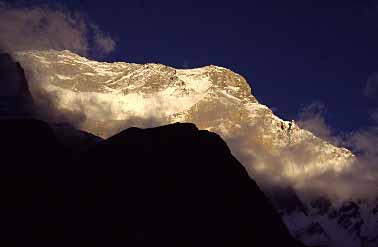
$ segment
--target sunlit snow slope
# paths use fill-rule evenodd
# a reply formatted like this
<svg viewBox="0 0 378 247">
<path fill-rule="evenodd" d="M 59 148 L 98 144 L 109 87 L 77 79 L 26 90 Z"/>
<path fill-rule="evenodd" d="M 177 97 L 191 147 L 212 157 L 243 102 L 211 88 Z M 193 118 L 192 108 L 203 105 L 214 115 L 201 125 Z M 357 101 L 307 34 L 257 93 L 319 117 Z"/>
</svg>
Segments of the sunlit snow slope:
<svg viewBox="0 0 378 247">
<path fill-rule="evenodd" d="M 285 121 L 276 116 L 268 107 L 258 102 L 251 92 L 251 88 L 243 77 L 227 69 L 215 66 L 207 66 L 202 68 L 182 70 L 158 64 L 109 63 L 92 61 L 68 51 L 29 51 L 14 54 L 15 58 L 20 61 L 26 72 L 33 96 L 42 104 L 48 104 L 66 115 L 68 120 L 82 129 L 102 137 L 107 137 L 126 127 L 133 126 L 148 127 L 176 122 L 194 122 L 199 128 L 210 130 L 219 134 L 227 141 L 234 154 L 238 157 L 252 174 L 268 174 L 272 180 L 295 180 L 297 186 L 301 186 L 307 179 L 327 171 L 339 172 L 351 165 L 355 157 L 348 149 L 336 147 L 305 130 L 299 128 L 293 121 Z M 42 96 L 48 98 L 41 100 Z"/>
</svg>

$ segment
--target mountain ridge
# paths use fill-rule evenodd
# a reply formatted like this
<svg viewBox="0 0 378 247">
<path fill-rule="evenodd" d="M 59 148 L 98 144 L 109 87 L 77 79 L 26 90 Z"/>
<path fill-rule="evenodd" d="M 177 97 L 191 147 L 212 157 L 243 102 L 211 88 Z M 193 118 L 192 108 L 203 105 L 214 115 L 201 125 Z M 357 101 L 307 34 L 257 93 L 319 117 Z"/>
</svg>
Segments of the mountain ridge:
<svg viewBox="0 0 378 247">
<path fill-rule="evenodd" d="M 353 166 L 356 159 L 352 152 L 344 148 L 337 147 L 306 130 L 302 129 L 293 121 L 286 121 L 279 118 L 267 106 L 260 104 L 252 94 L 252 89 L 244 78 L 230 70 L 215 66 L 206 66 L 202 68 L 182 70 L 159 64 L 150 64 L 140 65 L 121 62 L 113 63 L 103 63 L 89 60 L 67 51 L 33 51 L 17 53 L 15 57 L 25 68 L 26 74 L 31 83 L 32 94 L 47 97 L 54 107 L 53 111 L 64 113 L 64 119 L 79 128 L 104 137 L 111 136 L 127 127 L 136 126 L 146 128 L 178 122 L 193 123 L 201 129 L 215 132 L 226 141 L 232 152 L 245 167 L 250 175 L 260 183 L 267 179 L 271 183 L 278 186 L 290 186 L 290 191 L 280 188 L 276 191 L 284 191 L 284 195 L 279 199 L 290 204 L 275 203 L 276 208 L 294 236 L 309 245 L 341 246 L 350 241 L 350 246 L 374 245 L 378 239 L 374 234 L 363 233 L 374 231 L 378 226 L 367 219 L 375 215 L 368 204 L 359 206 L 364 212 L 357 216 L 348 213 L 349 208 L 342 205 L 332 208 L 324 214 L 319 213 L 318 204 L 311 205 L 311 200 L 302 202 L 296 193 L 308 188 L 331 194 L 339 188 L 314 187 L 318 176 L 329 173 L 339 174 Z M 318 193 L 314 193 L 311 199 L 318 199 Z M 269 188 L 263 191 L 269 194 Z"/>
<path fill-rule="evenodd" d="M 201 129 L 206 129 L 218 133 L 227 140 L 239 135 L 246 135 L 250 132 L 256 135 L 258 144 L 249 142 L 246 146 L 261 145 L 274 157 L 280 157 L 283 151 L 290 154 L 292 150 L 311 148 L 314 153 L 304 166 L 292 156 L 282 164 L 282 172 L 287 179 L 316 175 L 325 171 L 339 172 L 348 167 L 356 159 L 348 149 L 336 147 L 305 130 L 301 129 L 292 121 L 285 121 L 276 116 L 267 106 L 260 104 L 252 94 L 252 89 L 243 77 L 227 69 L 216 66 L 207 66 L 196 69 L 177 70 L 168 66 L 156 64 L 139 65 L 121 62 L 113 63 L 104 63 L 92 61 L 67 51 L 33 51 L 15 53 L 14 57 L 25 67 L 27 76 L 34 88 L 34 93 L 41 91 L 53 96 L 53 102 L 58 110 L 69 112 L 79 112 L 86 119 L 80 123 L 82 129 L 105 138 L 114 134 L 125 126 L 134 126 L 148 127 L 177 122 L 193 122 Z M 266 166 L 263 160 L 257 170 L 264 170 Z M 231 149 L 236 153 L 230 141 Z"/>
<path fill-rule="evenodd" d="M 298 247 L 304 246 L 293 239 L 277 213 L 253 180 L 248 175 L 244 168 L 232 155 L 226 143 L 216 134 L 199 129 L 193 124 L 173 124 L 150 129 L 130 128 L 85 150 L 77 150 L 81 154 L 75 157 L 65 151 L 63 140 L 57 137 L 53 129 L 43 121 L 27 118 L 0 119 L 1 147 L 3 152 L 0 177 L 3 202 L 0 206 L 2 219 L 0 223 L 0 244 L 7 246 L 22 246 L 33 244 L 40 246 L 147 246 L 159 245 L 176 247 L 181 246 L 276 246 L 280 244 L 287 246 Z"/>
</svg>

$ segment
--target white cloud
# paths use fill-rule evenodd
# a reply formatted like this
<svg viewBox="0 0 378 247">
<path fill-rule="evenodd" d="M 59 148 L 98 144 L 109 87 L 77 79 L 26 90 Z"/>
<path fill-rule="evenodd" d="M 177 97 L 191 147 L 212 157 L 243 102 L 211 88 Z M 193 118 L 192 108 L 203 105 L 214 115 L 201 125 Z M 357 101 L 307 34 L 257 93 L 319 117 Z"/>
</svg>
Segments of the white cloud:
<svg viewBox="0 0 378 247">
<path fill-rule="evenodd" d="M 331 136 L 331 129 L 326 123 L 325 115 L 326 111 L 326 108 L 324 104 L 320 102 L 314 102 L 309 105 L 303 108 L 300 112 L 299 116 L 299 120 L 297 123 L 300 127 L 308 130 L 319 137 L 323 139 L 329 140 Z"/>
<path fill-rule="evenodd" d="M 378 72 L 371 74 L 368 79 L 366 85 L 364 89 L 364 92 L 365 96 L 373 98 L 376 97 L 378 97 Z"/>
<path fill-rule="evenodd" d="M 346 169 L 339 173 L 335 173 L 331 171 L 322 173 L 308 181 L 309 186 L 304 186 L 302 189 L 306 192 L 303 194 L 311 194 L 307 190 L 318 193 L 323 192 L 327 192 L 329 196 L 333 196 L 343 200 L 350 198 L 369 198 L 376 193 L 378 177 L 378 112 L 372 113 L 372 118 L 377 120 L 377 126 L 372 126 L 368 128 L 358 130 L 351 133 L 342 134 L 338 136 L 333 135 L 331 126 L 327 124 L 324 115 L 326 111 L 325 105 L 320 102 L 315 102 L 301 110 L 299 123 L 302 127 L 311 131 L 321 137 L 337 145 L 344 146 L 351 150 L 356 156 L 355 162 Z M 292 155 L 308 155 L 303 150 L 299 150 Z"/>
<path fill-rule="evenodd" d="M 0 2 L 0 31 L 1 35 L 0 42 L 0 49 L 8 52 L 12 52 L 26 50 L 45 50 L 49 49 L 60 50 L 69 50 L 85 56 L 96 56 L 110 53 L 115 49 L 116 43 L 111 37 L 105 34 L 83 14 L 68 11 L 61 8 L 44 6 L 26 7 L 13 7 Z M 94 46 L 89 43 L 92 38 L 94 41 Z"/>
<path fill-rule="evenodd" d="M 92 25 L 92 26 L 94 33 L 94 38 L 95 48 L 101 53 L 106 54 L 110 53 L 114 51 L 116 47 L 116 42 L 111 37 L 104 34 L 96 25 Z"/>
</svg>

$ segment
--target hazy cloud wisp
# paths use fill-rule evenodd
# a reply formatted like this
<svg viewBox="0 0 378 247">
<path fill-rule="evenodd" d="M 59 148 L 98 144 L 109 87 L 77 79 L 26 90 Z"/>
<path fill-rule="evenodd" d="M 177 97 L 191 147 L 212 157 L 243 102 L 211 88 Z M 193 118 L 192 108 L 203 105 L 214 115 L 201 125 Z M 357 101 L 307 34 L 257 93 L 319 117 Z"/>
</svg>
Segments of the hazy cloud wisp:
<svg viewBox="0 0 378 247">
<path fill-rule="evenodd" d="M 354 163 L 346 169 L 339 173 L 330 172 L 330 171 L 323 173 L 311 178 L 308 182 L 311 185 L 303 187 L 303 195 L 314 194 L 318 194 L 322 192 L 328 193 L 328 196 L 333 196 L 341 201 L 350 198 L 369 198 L 377 196 L 378 180 L 378 148 L 378 119 L 376 125 L 349 133 L 336 136 L 332 134 L 332 128 L 326 123 L 326 119 L 324 115 L 325 109 L 325 105 L 321 103 L 316 102 L 303 109 L 299 115 L 300 117 L 299 122 L 303 128 L 314 131 L 315 134 L 319 134 L 327 140 L 336 145 L 346 147 L 353 152 L 356 156 Z M 302 155 L 307 152 L 300 151 L 293 154 L 297 155 Z M 374 113 L 371 118 L 376 119 L 378 113 Z M 313 111 L 313 107 L 318 108 L 318 111 Z M 321 110 L 319 111 L 319 106 Z"/>
<path fill-rule="evenodd" d="M 324 104 L 320 102 L 314 102 L 309 105 L 305 107 L 300 111 L 299 116 L 299 120 L 297 123 L 300 127 L 308 130 L 319 137 L 327 140 L 330 138 L 332 130 L 327 126 L 326 121 L 324 116 L 326 112 L 326 108 Z"/>
<path fill-rule="evenodd" d="M 2 3 L 0 6 L 0 31 L 1 35 L 0 42 L 0 50 L 7 52 L 13 52 L 27 50 L 46 50 L 50 49 L 59 50 L 69 50 L 84 56 L 101 56 L 109 53 L 115 50 L 116 42 L 109 36 L 103 32 L 84 15 L 59 8 L 54 8 L 46 6 L 24 7 L 14 7 Z M 93 44 L 89 41 L 93 39 Z"/>
<path fill-rule="evenodd" d="M 371 74 L 368 79 L 366 85 L 364 89 L 364 95 L 368 97 L 373 98 L 378 97 L 378 72 Z"/>
</svg>

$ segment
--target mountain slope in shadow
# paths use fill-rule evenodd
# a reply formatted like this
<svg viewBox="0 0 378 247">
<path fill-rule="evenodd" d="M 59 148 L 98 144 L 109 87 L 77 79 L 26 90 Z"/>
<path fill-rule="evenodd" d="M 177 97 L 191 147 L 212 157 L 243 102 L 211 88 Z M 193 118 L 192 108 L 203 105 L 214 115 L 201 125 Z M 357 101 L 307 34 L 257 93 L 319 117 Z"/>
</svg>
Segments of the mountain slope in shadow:
<svg viewBox="0 0 378 247">
<path fill-rule="evenodd" d="M 107 140 L 86 154 L 82 158 L 84 166 L 84 176 L 89 170 L 94 174 L 88 177 L 94 180 L 84 184 L 96 184 L 91 188 L 99 188 L 102 192 L 95 190 L 89 193 L 94 196 L 89 201 L 98 208 L 107 208 L 109 213 L 100 228 L 93 231 L 104 232 L 103 226 L 116 219 L 122 226 L 126 221 L 125 232 L 129 233 L 127 241 L 134 243 L 143 243 L 149 246 L 160 243 L 166 246 L 273 246 L 286 243 L 288 247 L 294 244 L 284 225 L 253 180 L 251 180 L 243 167 L 231 154 L 226 144 L 218 135 L 205 131 L 200 131 L 192 124 L 174 124 L 151 129 L 130 128 Z M 131 231 L 129 225 L 135 226 Z"/>
<path fill-rule="evenodd" d="M 23 246 L 28 245 L 51 246 L 299 246 L 291 237 L 279 216 L 239 162 L 233 157 L 224 141 L 218 135 L 205 131 L 200 131 L 192 124 L 176 124 L 150 129 L 130 128 L 71 158 L 50 127 L 42 121 L 28 119 L 0 120 L 1 149 L 2 157 L 0 177 L 2 200 L 0 207 L 1 220 L 0 243 L 4 246 Z"/>
<path fill-rule="evenodd" d="M 9 55 L 0 54 L 0 150 L 0 246 L 52 246 L 56 247 L 79 246 L 236 246 L 297 246 L 279 216 L 239 162 L 233 157 L 224 141 L 216 134 L 199 130 L 192 124 L 176 124 L 150 129 L 130 128 L 104 141 L 97 137 L 63 124 L 49 125 L 42 121 L 30 118 L 36 111 L 23 70 Z"/>
</svg>

